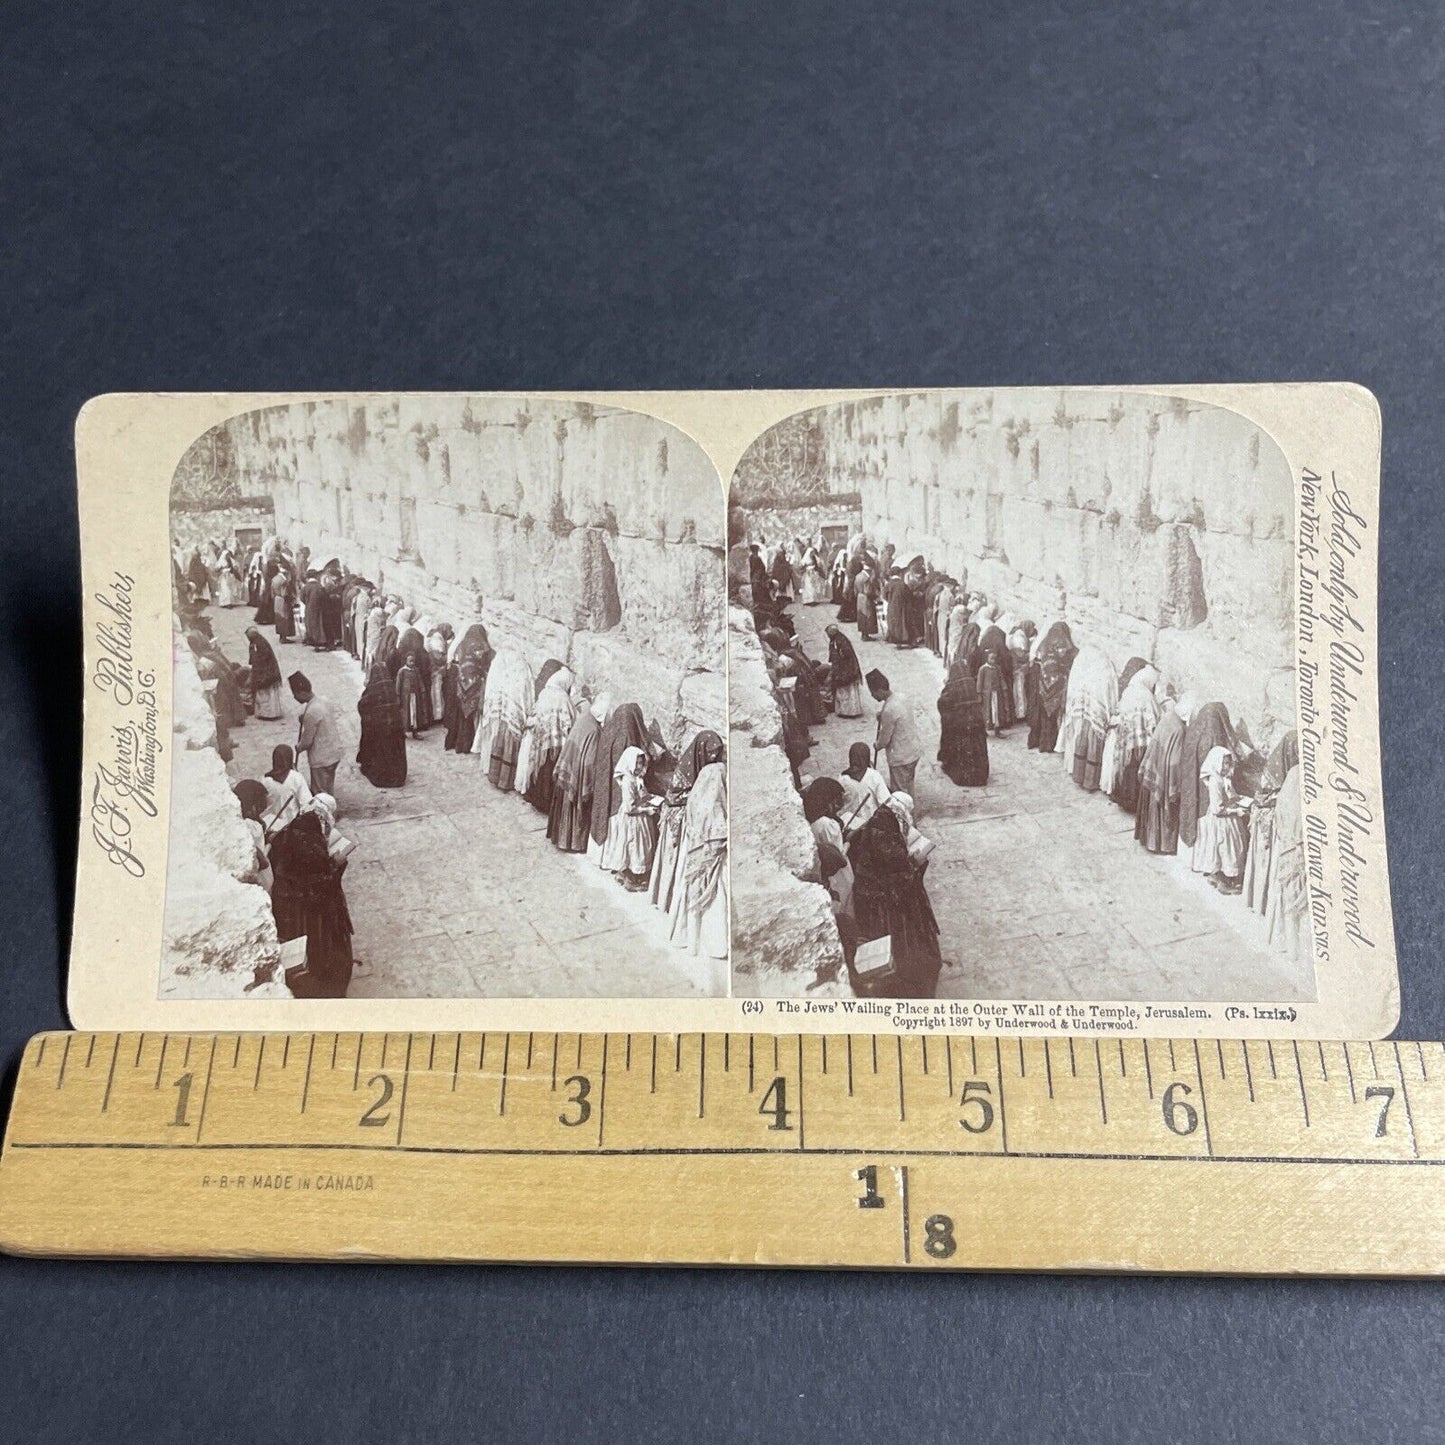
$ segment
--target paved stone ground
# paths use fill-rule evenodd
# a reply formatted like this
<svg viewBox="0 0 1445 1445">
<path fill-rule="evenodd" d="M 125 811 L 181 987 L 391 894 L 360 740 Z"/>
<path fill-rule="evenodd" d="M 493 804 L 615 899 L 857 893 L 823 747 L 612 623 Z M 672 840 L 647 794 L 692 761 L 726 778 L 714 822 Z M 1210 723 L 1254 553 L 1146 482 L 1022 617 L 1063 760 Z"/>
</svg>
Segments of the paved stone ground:
<svg viewBox="0 0 1445 1445">
<path fill-rule="evenodd" d="M 936 843 L 925 881 L 939 924 L 944 965 L 939 997 L 1169 1001 L 1305 1001 L 1316 997 L 1313 970 L 1268 947 L 1263 920 L 1236 898 L 1218 894 L 1181 859 L 1151 855 L 1133 840 L 1133 818 L 1100 793 L 1086 793 L 1065 773 L 1060 755 L 1030 752 L 1022 724 L 989 741 L 990 779 L 985 788 L 958 788 L 935 763 L 939 734 L 936 700 L 944 679 L 943 663 L 925 647 L 909 650 L 859 639 L 855 627 L 843 624 L 866 672 L 877 666 L 913 705 L 926 748 L 916 774 L 916 823 Z M 821 775 L 842 771 L 850 742 L 875 740 L 876 725 L 865 690 L 866 717 L 849 721 L 835 717 L 810 730 L 817 743 L 811 759 Z M 827 657 L 825 626 L 834 619 L 832 606 L 795 607 L 792 614 L 809 656 Z"/>
<path fill-rule="evenodd" d="M 726 991 L 726 979 L 707 979 L 708 964 L 669 944 L 666 919 L 639 895 L 628 894 L 584 857 L 559 853 L 545 838 L 545 819 L 520 798 L 491 787 L 480 759 L 446 752 L 440 725 L 408 744 L 408 779 L 401 789 L 375 789 L 354 765 L 359 729 L 356 703 L 362 685 L 361 666 L 344 651 L 318 652 L 298 643 L 279 644 L 271 627 L 261 629 L 276 651 L 284 676 L 301 669 L 335 709 L 344 748 L 335 786 L 341 831 L 357 843 L 344 879 L 357 962 L 350 997 L 674 997 Z M 235 752 L 229 771 L 234 779 L 262 776 L 277 742 L 295 745 L 298 708 L 283 685 L 285 717 L 271 723 L 253 717 L 231 735 Z M 232 661 L 244 661 L 251 608 L 210 609 L 215 635 Z"/>
</svg>

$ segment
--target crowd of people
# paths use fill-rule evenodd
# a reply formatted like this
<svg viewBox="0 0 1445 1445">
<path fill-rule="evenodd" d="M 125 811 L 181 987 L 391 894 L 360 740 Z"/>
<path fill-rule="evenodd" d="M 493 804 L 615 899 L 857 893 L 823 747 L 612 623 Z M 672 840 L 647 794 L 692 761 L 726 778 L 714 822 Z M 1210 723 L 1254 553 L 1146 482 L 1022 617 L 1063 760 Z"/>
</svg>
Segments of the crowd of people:
<svg viewBox="0 0 1445 1445">
<path fill-rule="evenodd" d="M 933 652 L 946 677 L 936 701 L 940 724 L 939 769 L 954 785 L 968 789 L 988 785 L 990 741 L 1025 726 L 1030 751 L 1061 756 L 1065 774 L 1082 790 L 1102 793 L 1135 819 L 1134 838 L 1151 853 L 1177 855 L 1214 887 L 1264 916 L 1269 943 L 1297 960 L 1309 957 L 1308 909 L 1296 732 L 1287 731 L 1266 758 L 1238 732 L 1224 704 L 1179 695 L 1144 658 L 1131 657 L 1120 674 L 1098 644 L 1078 644 L 1062 618 L 1040 629 L 1033 619 L 1004 612 L 982 592 L 931 567 L 921 554 L 899 558 L 891 545 L 877 551 L 859 534 L 837 549 L 825 575 L 818 544 L 801 539 L 748 547 L 747 580 L 734 579 L 734 600 L 751 611 L 782 718 L 784 747 L 818 851 L 852 985 L 857 992 L 896 997 L 932 997 L 941 969 L 938 928 L 924 882 L 932 845 L 915 824 L 914 782 L 923 747 L 913 706 L 877 667 L 864 674 L 846 626 L 862 640 Z M 863 716 L 860 683 L 877 703 L 875 738 L 853 744 L 841 776 L 819 778 L 810 764 L 812 724 Z M 836 607 L 826 659 L 810 657 L 799 640 L 790 609 L 823 603 Z"/>
<path fill-rule="evenodd" d="M 251 718 L 281 720 L 283 671 L 276 649 L 344 650 L 362 666 L 357 768 L 371 788 L 405 787 L 408 749 L 439 731 L 443 750 L 477 759 L 492 788 L 516 793 L 547 819 L 545 836 L 560 852 L 584 855 L 627 891 L 644 894 L 662 915 L 671 942 L 696 957 L 727 958 L 727 780 L 724 745 L 716 732 L 700 730 L 678 758 L 637 704 L 597 694 L 557 659 L 547 659 L 535 674 L 520 647 L 492 645 L 478 595 L 471 618 L 457 626 L 433 619 L 332 557 L 321 559 L 270 538 L 246 558 L 218 543 L 173 556 L 176 613 L 215 717 L 217 749 L 228 764 L 235 757 L 230 734 Z M 298 710 L 295 744 L 277 744 L 264 777 L 238 779 L 233 790 L 256 849 L 250 878 L 270 892 L 280 942 L 305 938 L 305 958 L 285 971 L 285 982 L 295 996 L 344 997 L 353 971 L 352 926 L 342 881 L 353 844 L 339 833 L 336 775 L 343 753 L 333 702 L 319 696 L 303 671 L 284 677 Z M 253 607 L 246 660 L 230 660 L 215 638 L 208 608 Z"/>
</svg>

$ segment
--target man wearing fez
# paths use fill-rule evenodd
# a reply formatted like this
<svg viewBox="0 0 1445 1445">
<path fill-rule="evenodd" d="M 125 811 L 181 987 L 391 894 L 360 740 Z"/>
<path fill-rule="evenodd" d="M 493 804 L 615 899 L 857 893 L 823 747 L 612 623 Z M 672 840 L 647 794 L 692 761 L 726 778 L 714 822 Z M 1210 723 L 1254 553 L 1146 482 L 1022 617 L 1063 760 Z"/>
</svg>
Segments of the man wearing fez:
<svg viewBox="0 0 1445 1445">
<path fill-rule="evenodd" d="M 308 757 L 311 792 L 335 795 L 334 781 L 341 754 L 339 735 L 330 705 L 315 695 L 308 677 L 299 671 L 290 675 L 288 682 L 293 696 L 302 707 L 296 751 L 298 758 L 303 751 Z"/>
<path fill-rule="evenodd" d="M 915 771 L 922 752 L 920 737 L 910 706 L 904 698 L 890 690 L 889 680 L 879 669 L 872 669 L 865 679 L 871 696 L 879 703 L 875 752 L 887 750 L 890 780 L 893 791 L 913 795 Z"/>
</svg>

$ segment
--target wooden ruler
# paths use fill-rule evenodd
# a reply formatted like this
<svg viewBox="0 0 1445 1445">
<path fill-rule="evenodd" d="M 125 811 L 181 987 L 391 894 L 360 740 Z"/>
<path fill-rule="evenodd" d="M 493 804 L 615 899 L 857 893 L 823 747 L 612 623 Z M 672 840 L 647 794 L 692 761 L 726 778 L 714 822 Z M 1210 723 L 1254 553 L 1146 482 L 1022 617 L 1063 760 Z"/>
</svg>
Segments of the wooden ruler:
<svg viewBox="0 0 1445 1445">
<path fill-rule="evenodd" d="M 22 1061 L 0 1169 L 0 1242 L 11 1252 L 51 1255 L 1313 1273 L 1432 1275 L 1445 1270 L 1445 1047 L 1438 1043 L 1331 1043 L 839 1035 L 469 1034 L 49 1034 L 33 1038 Z"/>
</svg>

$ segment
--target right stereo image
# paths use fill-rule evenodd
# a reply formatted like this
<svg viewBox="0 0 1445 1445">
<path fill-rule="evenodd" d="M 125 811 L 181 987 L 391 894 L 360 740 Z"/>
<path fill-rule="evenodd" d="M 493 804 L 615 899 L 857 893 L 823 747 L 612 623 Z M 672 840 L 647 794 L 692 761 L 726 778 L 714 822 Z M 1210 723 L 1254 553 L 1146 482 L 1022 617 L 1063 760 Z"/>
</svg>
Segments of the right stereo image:
<svg viewBox="0 0 1445 1445">
<path fill-rule="evenodd" d="M 833 404 L 796 414 L 755 440 L 731 480 L 728 543 L 733 992 L 736 996 L 1306 1002 L 1316 999 L 1296 724 L 1295 483 L 1283 451 L 1253 421 L 1223 407 L 1143 392 L 1056 389 L 908 393 Z"/>
</svg>

